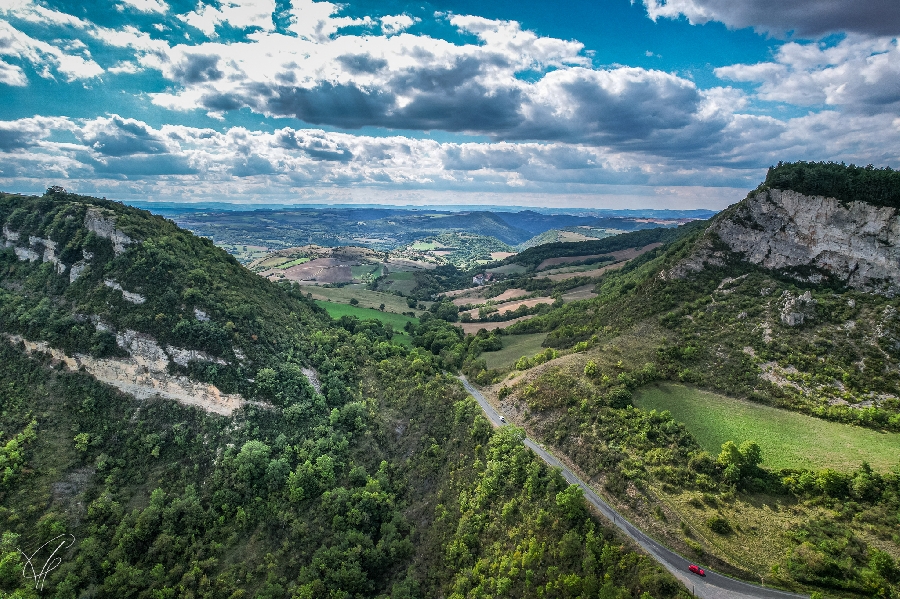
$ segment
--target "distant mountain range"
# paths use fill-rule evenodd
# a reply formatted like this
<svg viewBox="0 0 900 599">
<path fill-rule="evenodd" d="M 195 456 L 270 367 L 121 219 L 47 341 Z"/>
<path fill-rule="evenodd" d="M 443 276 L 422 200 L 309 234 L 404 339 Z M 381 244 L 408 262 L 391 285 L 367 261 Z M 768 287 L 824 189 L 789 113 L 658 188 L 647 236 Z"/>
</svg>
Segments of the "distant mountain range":
<svg viewBox="0 0 900 599">
<path fill-rule="evenodd" d="M 577 214 L 571 213 L 550 214 L 530 209 L 516 211 L 472 210 L 462 211 L 418 210 L 390 207 L 326 206 L 244 210 L 226 209 L 218 204 L 205 211 L 197 205 L 156 204 L 144 201 L 140 206 L 168 216 L 181 226 L 226 246 L 258 246 L 275 249 L 312 244 L 328 247 L 355 245 L 386 251 L 402 247 L 419 240 L 447 233 L 465 233 L 492 237 L 511 246 L 531 246 L 541 242 L 542 237 L 532 242 L 534 238 L 551 231 L 580 228 L 570 240 L 604 237 L 619 232 L 675 225 L 691 220 L 709 217 L 715 213 L 708 211 L 619 211 L 618 215 L 610 211 L 581 211 Z M 552 235 L 550 241 L 560 241 L 560 236 Z"/>
</svg>

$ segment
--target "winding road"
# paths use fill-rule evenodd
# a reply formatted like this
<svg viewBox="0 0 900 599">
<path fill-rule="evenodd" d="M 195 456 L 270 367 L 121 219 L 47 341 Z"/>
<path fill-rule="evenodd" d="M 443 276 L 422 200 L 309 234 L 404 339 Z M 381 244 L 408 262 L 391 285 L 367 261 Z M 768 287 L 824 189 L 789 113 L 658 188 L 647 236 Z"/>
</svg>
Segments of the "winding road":
<svg viewBox="0 0 900 599">
<path fill-rule="evenodd" d="M 808 596 L 773 589 L 741 581 L 707 570 L 704 578 L 689 573 L 688 567 L 692 562 L 665 547 L 638 529 L 596 494 L 590 486 L 583 481 L 551 454 L 530 438 L 525 437 L 524 444 L 528 447 L 549 465 L 560 469 L 563 476 L 571 484 L 577 484 L 582 488 L 585 498 L 611 523 L 640 545 L 644 550 L 684 584 L 697 597 L 704 599 L 771 599 L 808 598 Z M 460 380 L 468 393 L 476 399 L 491 423 L 495 426 L 502 426 L 506 424 L 499 413 L 473 385 L 460 375 Z"/>
</svg>

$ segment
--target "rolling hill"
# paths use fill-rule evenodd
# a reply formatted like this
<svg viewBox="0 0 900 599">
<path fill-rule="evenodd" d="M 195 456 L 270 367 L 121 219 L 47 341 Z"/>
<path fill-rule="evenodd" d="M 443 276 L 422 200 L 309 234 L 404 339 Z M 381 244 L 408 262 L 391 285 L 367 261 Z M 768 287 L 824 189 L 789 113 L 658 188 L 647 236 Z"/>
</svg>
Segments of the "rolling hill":
<svg viewBox="0 0 900 599">
<path fill-rule="evenodd" d="M 685 554 L 751 579 L 843 597 L 897 593 L 900 541 L 894 516 L 900 507 L 900 331 L 897 260 L 897 175 L 892 170 L 794 162 L 772 167 L 765 182 L 745 199 L 706 222 L 683 227 L 661 246 L 604 275 L 593 298 L 564 305 L 507 328 L 508 334 L 546 334 L 543 354 L 523 357 L 514 368 L 480 375 L 499 408 L 570 461 L 634 519 Z M 772 415 L 784 412 L 828 421 L 834 434 L 781 436 L 761 433 L 781 421 Z M 590 243 L 622 243 L 638 236 L 669 234 L 650 230 Z M 545 259 L 552 249 L 540 245 L 529 264 Z M 724 438 L 734 443 L 712 448 L 708 440 Z M 633 394 L 646 406 L 659 411 L 634 409 Z"/>
<path fill-rule="evenodd" d="M 42 197 L 0 194 L 0 333 L 0 431 L 0 525 L 0 591 L 6 596 L 35 597 L 37 586 L 57 597 L 438 597 L 489 593 L 510 597 L 580 593 L 620 596 L 686 597 L 686 590 L 645 556 L 633 551 L 588 513 L 582 497 L 522 446 L 518 428 L 492 430 L 475 403 L 433 354 L 390 342 L 392 332 L 377 321 L 344 316 L 335 322 L 294 284 L 271 282 L 246 269 L 215 245 L 145 211 L 52 188 Z M 54 569 L 29 578 L 23 554 L 44 561 L 61 538 Z"/>
</svg>

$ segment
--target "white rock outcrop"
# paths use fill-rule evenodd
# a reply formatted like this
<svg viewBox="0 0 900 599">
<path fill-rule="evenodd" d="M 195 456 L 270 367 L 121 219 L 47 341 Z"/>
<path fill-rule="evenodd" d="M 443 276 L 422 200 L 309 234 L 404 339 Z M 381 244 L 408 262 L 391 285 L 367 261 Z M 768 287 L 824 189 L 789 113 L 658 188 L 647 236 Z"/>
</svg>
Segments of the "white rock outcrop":
<svg viewBox="0 0 900 599">
<path fill-rule="evenodd" d="M 132 244 L 133 240 L 116 227 L 116 220 L 115 216 L 95 207 L 90 207 L 86 212 L 84 224 L 87 229 L 100 237 L 108 239 L 113 242 L 114 254 L 117 256 L 125 251 L 128 245 Z"/>
<path fill-rule="evenodd" d="M 900 292 L 900 217 L 897 209 L 858 202 L 843 204 L 836 199 L 819 196 L 810 197 L 790 190 L 769 189 L 760 191 L 724 213 L 710 226 L 709 232 L 716 234 L 732 251 L 741 254 L 748 261 L 772 269 L 792 269 L 798 267 L 811 267 L 809 274 L 797 276 L 813 282 L 823 279 L 821 273 L 826 273 L 854 288 L 893 294 Z"/>
<path fill-rule="evenodd" d="M 65 365 L 69 370 L 76 371 L 82 368 L 93 377 L 141 400 L 156 397 L 173 400 L 186 405 L 199 407 L 207 411 L 227 416 L 246 403 L 258 403 L 245 401 L 241 395 L 223 393 L 214 385 L 193 381 L 187 377 L 167 374 L 168 356 L 152 337 L 130 330 L 117 335 L 117 343 L 132 355 L 126 358 L 97 358 L 81 354 L 70 356 L 59 350 L 51 347 L 45 342 L 34 342 L 17 335 L 2 334 L 13 343 L 22 343 L 28 353 L 40 352 L 48 354 Z"/>
<path fill-rule="evenodd" d="M 125 300 L 135 304 L 142 304 L 146 302 L 146 299 L 143 295 L 125 290 L 119 283 L 110 279 L 104 279 L 104 285 L 110 288 L 121 292 Z"/>
</svg>

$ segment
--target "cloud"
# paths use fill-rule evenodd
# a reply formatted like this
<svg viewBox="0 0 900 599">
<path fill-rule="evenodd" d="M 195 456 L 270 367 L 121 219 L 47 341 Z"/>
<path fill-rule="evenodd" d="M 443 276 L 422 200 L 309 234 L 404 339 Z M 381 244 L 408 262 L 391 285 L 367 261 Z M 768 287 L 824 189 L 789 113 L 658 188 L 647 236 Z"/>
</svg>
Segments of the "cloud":
<svg viewBox="0 0 900 599">
<path fill-rule="evenodd" d="M 109 118 L 98 118 L 89 122 L 80 130 L 79 135 L 82 141 L 99 155 L 119 157 L 137 154 L 160 154 L 168 152 L 166 141 L 155 131 L 145 123 L 132 119 L 125 119 L 114 114 Z"/>
<path fill-rule="evenodd" d="M 333 16 L 340 11 L 341 6 L 328 2 L 315 2 L 311 0 L 292 0 L 289 14 L 290 24 L 288 30 L 304 41 L 324 42 L 328 40 L 340 29 L 353 26 L 372 27 L 376 23 L 371 17 L 355 18 Z"/>
<path fill-rule="evenodd" d="M 14 121 L 0 121 L 0 151 L 9 152 L 38 145 L 41 141 L 51 136 L 54 130 L 71 130 L 74 126 L 67 118 L 52 118 L 36 116 L 31 118 L 21 119 Z"/>
<path fill-rule="evenodd" d="M 721 78 L 758 84 L 757 96 L 762 100 L 788 103 L 801 106 L 823 105 L 846 108 L 854 112 L 876 113 L 881 112 L 895 112 L 900 106 L 900 49 L 896 39 L 849 36 L 833 46 L 815 43 L 787 43 L 779 48 L 774 61 L 749 65 L 734 65 L 715 69 L 716 75 Z"/>
<path fill-rule="evenodd" d="M 736 2 L 731 0 L 643 0 L 650 17 L 655 20 L 661 17 L 675 19 L 684 16 L 693 24 L 702 24 L 712 21 L 721 22 L 731 28 L 752 27 L 758 31 L 780 36 L 790 33 L 803 38 L 818 38 L 831 33 L 844 32 L 875 36 L 895 36 L 900 34 L 900 4 L 894 0 L 861 0 L 854 2 L 843 0 L 795 0 L 788 2 L 781 0 L 745 0 Z"/>
<path fill-rule="evenodd" d="M 0 60 L 0 83 L 12 86 L 26 86 L 28 82 L 27 78 L 21 68 L 16 65 L 9 64 L 4 61 Z"/>
<path fill-rule="evenodd" d="M 138 72 L 143 69 L 136 64 L 132 62 L 126 61 L 120 61 L 113 66 L 108 68 L 107 70 L 112 73 L 117 74 L 133 74 Z"/>
<path fill-rule="evenodd" d="M 415 19 L 407 15 L 395 15 L 393 16 L 386 16 L 379 19 L 380 20 L 382 32 L 386 35 L 390 35 L 398 33 L 407 29 L 416 23 L 420 21 L 420 19 L 416 18 Z"/>
<path fill-rule="evenodd" d="M 448 20 L 461 31 L 473 34 L 480 42 L 458 45 L 439 39 L 401 33 L 389 36 L 335 34 L 347 23 L 334 15 L 337 7 L 328 3 L 297 2 L 293 11 L 308 11 L 305 34 L 300 39 L 273 32 L 256 34 L 242 42 L 181 45 L 139 57 L 142 66 L 160 71 L 164 77 L 180 85 L 180 89 L 151 95 L 155 104 L 175 110 L 201 109 L 216 117 L 244 107 L 268 116 L 293 117 L 306 123 L 353 129 L 370 126 L 398 129 L 440 130 L 489 136 L 493 139 L 559 141 L 668 152 L 682 151 L 684 145 L 708 144 L 711 136 L 726 126 L 728 120 L 710 109 L 710 101 L 691 81 L 662 71 L 623 67 L 595 69 L 578 42 L 541 37 L 521 29 L 519 23 L 456 15 Z M 540 74 L 527 80 L 518 76 L 525 72 Z"/>
<path fill-rule="evenodd" d="M 163 0 L 122 0 L 122 4 L 119 6 L 128 7 L 143 13 L 153 13 L 164 14 L 168 12 L 169 8 L 168 4 Z"/>
<path fill-rule="evenodd" d="M 272 16 L 276 9 L 275 0 L 225 0 L 219 3 L 220 8 L 201 2 L 195 11 L 182 15 L 178 15 L 179 19 L 200 30 L 208 36 L 215 37 L 216 29 L 220 24 L 226 24 L 239 29 L 258 28 L 264 31 L 270 31 L 274 29 Z"/>
<path fill-rule="evenodd" d="M 67 53 L 58 47 L 46 42 L 32 38 L 4 21 L 0 21 L 0 55 L 14 56 L 32 63 L 38 69 L 39 75 L 45 78 L 53 78 L 52 69 L 65 76 L 69 82 L 79 79 L 88 79 L 99 76 L 105 71 L 94 61 L 90 58 Z M 24 77 L 19 68 L 19 73 Z"/>
</svg>

